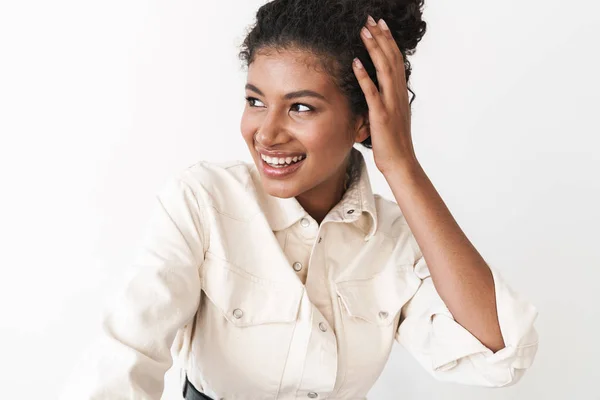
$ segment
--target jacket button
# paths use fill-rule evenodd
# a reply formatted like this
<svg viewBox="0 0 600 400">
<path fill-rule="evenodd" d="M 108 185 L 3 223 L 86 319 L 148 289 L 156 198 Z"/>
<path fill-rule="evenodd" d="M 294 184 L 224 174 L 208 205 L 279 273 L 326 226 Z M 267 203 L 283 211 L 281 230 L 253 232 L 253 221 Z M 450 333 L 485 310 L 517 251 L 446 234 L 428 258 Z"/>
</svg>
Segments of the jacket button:
<svg viewBox="0 0 600 400">
<path fill-rule="evenodd" d="M 318 396 L 318 394 L 314 392 L 309 392 L 307 396 L 312 399 L 317 398 Z"/>
<path fill-rule="evenodd" d="M 353 214 L 355 210 L 353 209 L 349 210 L 348 209 L 347 214 Z"/>
<path fill-rule="evenodd" d="M 302 264 L 299 262 L 295 262 L 293 265 L 293 269 L 297 272 L 301 271 L 302 269 Z"/>
<path fill-rule="evenodd" d="M 319 324 L 319 328 L 322 332 L 326 332 L 327 330 L 327 326 L 322 322 L 320 323 Z"/>
<path fill-rule="evenodd" d="M 240 319 L 243 315 L 243 311 L 240 309 L 236 309 L 233 311 L 233 315 L 236 319 Z"/>
<path fill-rule="evenodd" d="M 304 227 L 308 227 L 310 225 L 310 221 L 306 218 L 302 218 L 301 223 L 302 226 Z"/>
<path fill-rule="evenodd" d="M 388 312 L 384 311 L 380 311 L 382 312 L 379 312 L 379 317 L 382 319 L 386 319 L 388 316 L 389 315 Z"/>
</svg>

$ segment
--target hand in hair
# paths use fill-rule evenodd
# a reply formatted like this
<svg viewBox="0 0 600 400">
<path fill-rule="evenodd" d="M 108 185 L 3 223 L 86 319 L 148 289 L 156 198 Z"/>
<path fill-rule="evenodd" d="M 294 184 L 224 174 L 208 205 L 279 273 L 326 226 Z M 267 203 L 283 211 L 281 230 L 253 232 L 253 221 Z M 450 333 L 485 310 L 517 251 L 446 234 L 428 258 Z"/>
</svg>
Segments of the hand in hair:
<svg viewBox="0 0 600 400">
<path fill-rule="evenodd" d="M 406 166 L 406 163 L 417 163 L 411 136 L 411 117 L 404 65 L 404 58 L 386 23 L 381 18 L 377 24 L 370 15 L 367 24 L 362 28 L 361 37 L 375 66 L 379 85 L 379 90 L 364 68 L 358 57 L 353 64 L 353 69 L 366 98 L 369 111 L 369 123 L 374 160 L 377 167 L 384 174 L 389 171 Z"/>
</svg>

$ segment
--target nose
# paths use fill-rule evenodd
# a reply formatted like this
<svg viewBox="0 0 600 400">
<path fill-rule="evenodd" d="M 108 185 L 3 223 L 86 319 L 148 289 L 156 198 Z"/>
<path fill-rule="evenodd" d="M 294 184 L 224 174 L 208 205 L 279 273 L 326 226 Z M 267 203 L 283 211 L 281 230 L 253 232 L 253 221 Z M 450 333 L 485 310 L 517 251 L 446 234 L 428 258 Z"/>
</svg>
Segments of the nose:
<svg viewBox="0 0 600 400">
<path fill-rule="evenodd" d="M 276 110 L 273 110 L 267 113 L 267 114 L 259 126 L 255 135 L 255 139 L 261 146 L 269 148 L 281 143 L 286 143 L 288 136 L 286 132 L 285 125 L 281 118 L 277 114 Z"/>
</svg>

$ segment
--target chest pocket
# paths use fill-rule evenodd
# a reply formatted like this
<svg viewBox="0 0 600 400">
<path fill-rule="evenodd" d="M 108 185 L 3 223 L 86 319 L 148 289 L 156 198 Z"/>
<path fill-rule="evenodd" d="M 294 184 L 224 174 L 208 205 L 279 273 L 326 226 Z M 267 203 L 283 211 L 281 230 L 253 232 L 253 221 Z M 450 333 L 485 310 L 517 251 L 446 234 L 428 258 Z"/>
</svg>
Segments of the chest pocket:
<svg viewBox="0 0 600 400">
<path fill-rule="evenodd" d="M 348 316 L 365 321 L 378 326 L 388 326 L 395 320 L 404 304 L 413 296 L 420 284 L 420 280 L 412 272 L 412 265 L 401 266 L 391 265 L 373 277 L 368 279 L 344 281 L 336 284 L 338 296 Z"/>
<path fill-rule="evenodd" d="M 368 279 L 350 280 L 337 283 L 336 287 L 343 325 L 343 337 L 347 363 L 347 371 L 346 382 L 361 382 L 367 392 L 380 375 L 389 356 L 399 322 L 402 306 L 414 295 L 420 284 L 420 279 L 413 274 L 412 265 L 401 266 L 389 264 L 383 271 Z"/>
<path fill-rule="evenodd" d="M 289 283 L 269 281 L 253 275 L 234 265 L 207 253 L 205 260 L 201 268 L 201 280 L 203 293 L 199 311 L 195 340 L 193 346 L 194 368 L 202 373 L 203 380 L 216 392 L 226 397 L 228 393 L 247 392 L 265 393 L 265 397 L 274 398 L 278 390 L 296 324 L 301 298 L 303 294 L 302 288 Z M 236 377 L 232 382 L 231 376 Z"/>
<path fill-rule="evenodd" d="M 202 287 L 207 296 L 211 301 L 222 313 L 229 323 L 241 328 L 256 325 L 275 323 L 287 323 L 296 322 L 302 290 L 287 283 L 280 283 L 266 280 L 252 275 L 224 261 L 208 255 L 202 267 Z"/>
</svg>

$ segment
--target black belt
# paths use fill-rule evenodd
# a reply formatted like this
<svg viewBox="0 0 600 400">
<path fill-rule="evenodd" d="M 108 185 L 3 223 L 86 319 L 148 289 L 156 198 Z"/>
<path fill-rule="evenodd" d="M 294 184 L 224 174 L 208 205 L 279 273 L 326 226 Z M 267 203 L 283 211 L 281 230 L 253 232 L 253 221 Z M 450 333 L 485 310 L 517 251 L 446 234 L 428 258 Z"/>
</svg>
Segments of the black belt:
<svg viewBox="0 0 600 400">
<path fill-rule="evenodd" d="M 183 390 L 183 394 L 184 400 L 214 400 L 199 391 L 198 391 L 188 379 L 186 374 L 186 382 Z"/>
</svg>

